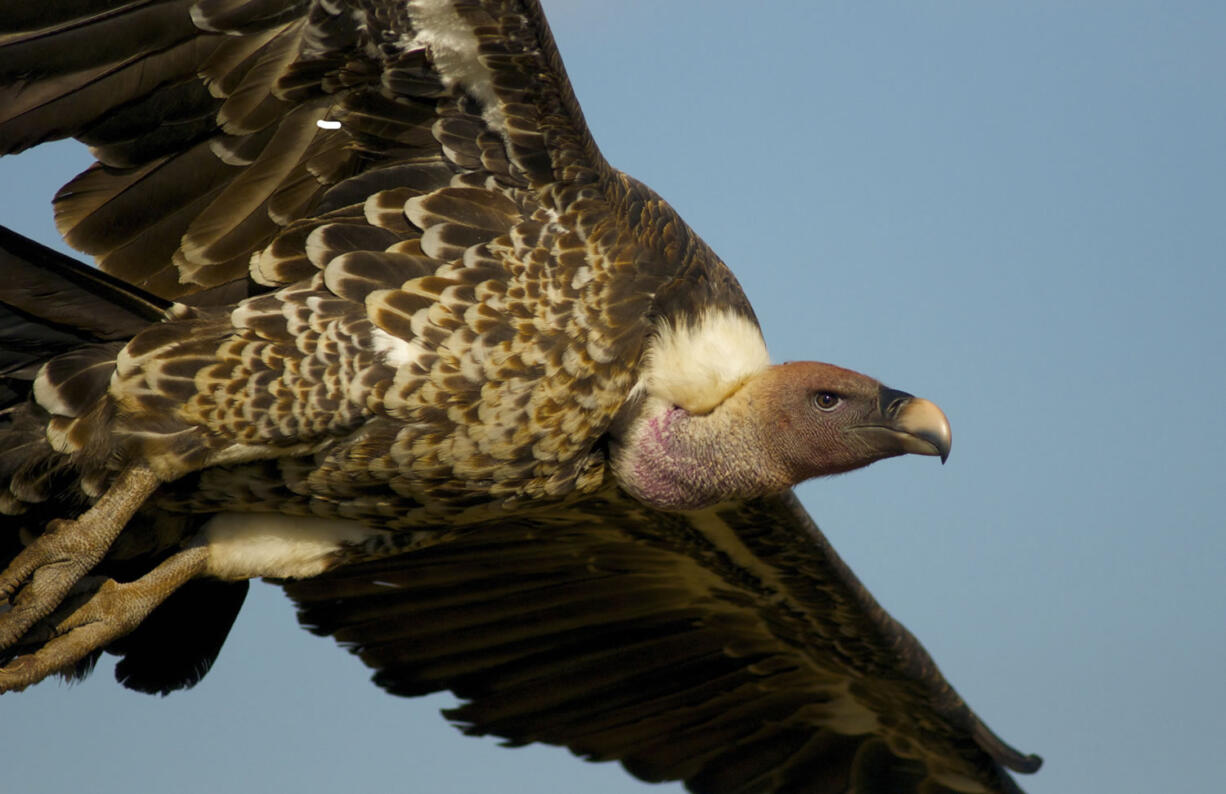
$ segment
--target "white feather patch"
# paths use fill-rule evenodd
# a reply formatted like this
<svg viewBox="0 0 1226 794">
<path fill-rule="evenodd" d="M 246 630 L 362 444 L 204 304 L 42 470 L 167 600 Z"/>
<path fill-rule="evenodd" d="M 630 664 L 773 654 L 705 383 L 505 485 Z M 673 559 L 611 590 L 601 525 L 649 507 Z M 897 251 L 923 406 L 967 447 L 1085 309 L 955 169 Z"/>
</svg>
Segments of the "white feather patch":
<svg viewBox="0 0 1226 794">
<path fill-rule="evenodd" d="M 329 568 L 334 554 L 347 544 L 357 544 L 383 532 L 354 521 L 268 514 L 225 512 L 213 516 L 202 529 L 202 536 L 208 551 L 207 573 L 219 578 L 233 580 L 261 577 L 298 578 L 316 576 Z"/>
<path fill-rule="evenodd" d="M 460 17 L 449 0 L 410 0 L 408 7 L 416 32 L 412 40 L 406 43 L 410 50 L 427 48 L 444 84 L 450 88 L 458 84 L 479 101 L 483 108 L 483 118 L 491 128 L 502 134 L 506 132 L 506 120 L 494 90 L 491 71 L 478 59 L 478 40 L 469 25 Z"/>
<path fill-rule="evenodd" d="M 393 335 L 377 327 L 373 327 L 371 333 L 372 341 L 376 352 L 380 354 L 388 365 L 398 369 L 418 362 L 423 354 L 427 352 L 425 348 L 414 341 L 409 341 Z"/>
<path fill-rule="evenodd" d="M 648 394 L 696 414 L 708 413 L 734 392 L 747 380 L 767 368 L 771 362 L 760 330 L 754 321 L 738 313 L 725 309 L 713 309 L 704 312 L 694 323 L 676 326 L 663 324 L 647 353 L 644 382 Z"/>
</svg>

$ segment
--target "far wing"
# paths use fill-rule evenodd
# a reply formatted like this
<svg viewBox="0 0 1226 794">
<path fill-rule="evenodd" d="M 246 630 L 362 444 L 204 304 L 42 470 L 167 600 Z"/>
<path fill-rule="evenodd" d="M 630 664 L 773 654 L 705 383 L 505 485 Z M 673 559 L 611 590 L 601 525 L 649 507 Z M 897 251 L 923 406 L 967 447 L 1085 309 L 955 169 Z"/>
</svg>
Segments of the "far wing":
<svg viewBox="0 0 1226 794">
<path fill-rule="evenodd" d="M 1028 773 L 1038 768 L 1039 758 L 1020 754 L 992 734 L 952 689 L 914 637 L 880 608 L 832 549 L 792 494 L 685 515 L 654 512 L 614 495 L 546 519 L 520 520 L 476 530 L 459 541 L 405 556 L 347 566 L 319 578 L 285 585 L 313 632 L 334 636 L 376 670 L 375 682 L 394 693 L 412 696 L 449 688 L 468 703 L 447 714 L 472 734 L 496 734 L 516 744 L 540 742 L 562 745 L 591 760 L 617 760 L 644 781 L 682 779 L 695 792 L 1019 792 L 1005 767 Z"/>
<path fill-rule="evenodd" d="M 542 14 L 536 2 L 431 3 L 288 0 L 97 0 L 61 3 L 0 0 L 0 154 L 20 151 L 46 140 L 72 136 L 90 145 L 99 162 L 63 188 L 55 201 L 58 227 L 72 246 L 96 256 L 101 269 L 165 298 L 177 298 L 246 277 L 254 255 L 265 265 L 252 270 L 258 282 L 269 286 L 309 278 L 314 271 L 301 253 L 305 237 L 329 215 L 380 223 L 380 211 L 394 222 L 409 197 L 434 191 L 467 176 L 467 185 L 542 190 L 556 181 L 591 182 L 607 170 L 585 127 Z M 275 235 L 290 235 L 277 251 L 265 250 Z"/>
<path fill-rule="evenodd" d="M 354 442 L 329 462 L 327 509 L 352 498 L 353 466 L 379 469 L 373 520 L 384 519 L 387 478 L 402 475 L 414 504 L 428 497 L 454 503 L 514 495 L 551 496 L 597 479 L 592 449 L 637 380 L 636 366 L 658 313 L 722 290 L 744 300 L 727 270 L 658 197 L 607 166 L 586 129 L 539 5 L 532 0 L 477 0 L 450 3 L 395 0 L 90 0 L 56 4 L 0 0 L 0 152 L 17 151 L 54 137 L 74 136 L 91 145 L 100 162 L 65 186 L 56 200 L 57 220 L 69 243 L 96 256 L 102 270 L 164 299 L 195 305 L 135 341 L 142 365 L 123 386 L 143 438 L 169 439 L 176 472 L 231 458 L 202 448 L 277 455 L 295 444 Z M 84 416 L 100 391 L 79 392 L 79 399 L 59 400 Z M 179 374 L 145 382 L 163 363 Z M 61 379 L 48 376 L 49 389 L 63 395 Z"/>
</svg>

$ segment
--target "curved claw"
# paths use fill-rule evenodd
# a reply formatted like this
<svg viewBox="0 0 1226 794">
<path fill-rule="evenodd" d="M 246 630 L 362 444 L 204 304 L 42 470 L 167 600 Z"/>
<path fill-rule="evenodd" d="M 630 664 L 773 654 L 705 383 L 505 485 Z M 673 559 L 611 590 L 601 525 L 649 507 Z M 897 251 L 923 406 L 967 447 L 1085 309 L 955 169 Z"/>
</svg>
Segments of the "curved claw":
<svg viewBox="0 0 1226 794">
<path fill-rule="evenodd" d="M 0 649 L 11 647 L 38 621 L 50 614 L 64 599 L 76 583 L 101 559 L 113 538 L 91 538 L 88 532 L 79 532 L 80 526 L 76 521 L 57 520 L 48 525 L 50 530 L 21 552 L 0 576 L 0 596 L 4 596 L 10 608 L 0 615 Z M 91 554 L 98 544 L 97 540 L 104 540 L 105 544 L 98 555 Z"/>
<path fill-rule="evenodd" d="M 49 615 L 58 607 L 76 584 L 100 562 L 131 517 L 145 500 L 162 482 L 153 472 L 141 465 L 127 469 L 119 475 L 97 502 L 76 519 L 51 521 L 45 532 L 19 553 L 0 575 L 0 598 L 7 602 L 9 608 L 0 613 L 0 650 L 14 646 L 35 623 Z"/>
<path fill-rule="evenodd" d="M 32 638 L 38 649 L 13 659 L 0 669 L 0 693 L 21 690 L 53 674 L 70 670 L 82 659 L 132 631 L 160 604 L 179 587 L 202 572 L 207 562 L 207 550 L 202 546 L 180 552 L 164 561 L 146 575 L 132 582 L 120 583 L 110 579 L 104 580 L 93 595 L 47 632 L 50 638 L 41 643 Z"/>
</svg>

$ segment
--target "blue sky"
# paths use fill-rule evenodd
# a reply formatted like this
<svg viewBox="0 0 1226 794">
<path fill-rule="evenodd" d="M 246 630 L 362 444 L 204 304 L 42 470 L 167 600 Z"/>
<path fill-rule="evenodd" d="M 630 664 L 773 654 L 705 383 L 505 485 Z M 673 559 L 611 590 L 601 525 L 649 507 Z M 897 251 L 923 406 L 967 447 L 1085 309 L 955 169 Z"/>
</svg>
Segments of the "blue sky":
<svg viewBox="0 0 1226 794">
<path fill-rule="evenodd" d="M 1226 375 L 1226 5 L 1215 2 L 790 2 L 746 3 L 569 0 L 545 5 L 589 123 L 609 160 L 658 190 L 734 269 L 755 306 L 775 360 L 820 359 L 857 369 L 940 403 L 952 421 L 955 443 L 948 465 L 911 457 L 800 488 L 801 497 L 836 547 L 889 610 L 917 634 L 970 705 L 1006 740 L 1047 760 L 1041 773 L 1020 781 L 1031 794 L 1216 790 L 1226 724 L 1226 536 L 1223 515 Z M 0 702 L 0 759 L 6 790 L 26 792 L 238 791 L 631 792 L 647 790 L 615 766 L 585 764 L 556 748 L 505 749 L 457 734 L 436 712 L 447 699 L 401 700 L 374 688 L 357 659 L 297 628 L 290 605 L 278 589 L 259 586 L 211 674 L 195 690 L 160 699 L 127 692 L 103 669 L 81 686 L 46 683 Z M 0 222 L 49 242 L 53 238 L 48 199 L 86 161 L 84 153 L 59 145 L 0 162 Z"/>
</svg>

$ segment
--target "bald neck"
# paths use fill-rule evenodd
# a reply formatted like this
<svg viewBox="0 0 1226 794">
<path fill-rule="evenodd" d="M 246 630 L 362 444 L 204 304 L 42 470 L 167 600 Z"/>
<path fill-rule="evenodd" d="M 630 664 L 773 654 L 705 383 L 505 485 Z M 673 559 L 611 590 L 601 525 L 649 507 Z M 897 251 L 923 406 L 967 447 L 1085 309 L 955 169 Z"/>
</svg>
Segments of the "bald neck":
<svg viewBox="0 0 1226 794">
<path fill-rule="evenodd" d="M 668 510 L 699 509 L 722 501 L 750 498 L 784 490 L 793 483 L 777 461 L 763 454 L 768 447 L 758 422 L 753 420 L 752 389 L 746 385 L 707 414 L 693 414 L 676 405 L 649 406 L 635 426 L 627 443 L 614 447 L 613 467 L 620 484 L 637 499 L 655 507 Z"/>
<path fill-rule="evenodd" d="M 949 423 L 933 403 L 886 387 L 870 377 L 832 365 L 815 362 L 797 362 L 763 368 L 708 411 L 692 411 L 649 392 L 613 429 L 612 467 L 620 485 L 634 497 L 651 506 L 667 510 L 697 510 L 723 501 L 742 500 L 780 492 L 806 479 L 849 471 L 888 457 L 910 453 L 946 457 L 950 442 Z"/>
</svg>

